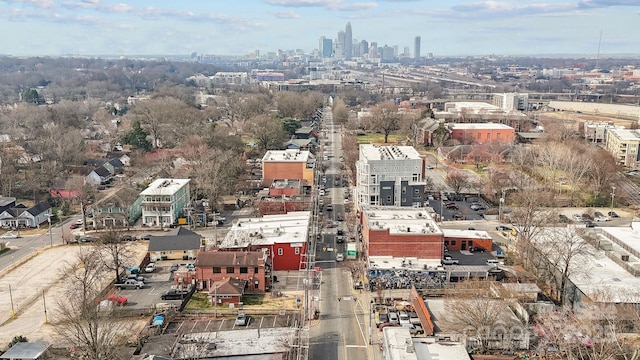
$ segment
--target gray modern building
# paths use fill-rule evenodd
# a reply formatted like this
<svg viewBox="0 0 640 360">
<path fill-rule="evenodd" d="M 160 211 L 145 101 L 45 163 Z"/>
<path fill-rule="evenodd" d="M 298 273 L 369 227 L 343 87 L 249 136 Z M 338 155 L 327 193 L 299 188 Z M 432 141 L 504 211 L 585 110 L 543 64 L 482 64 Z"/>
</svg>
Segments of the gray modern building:
<svg viewBox="0 0 640 360">
<path fill-rule="evenodd" d="M 321 57 L 331 57 L 333 53 L 333 40 L 323 36 L 320 38 L 319 45 L 319 53 Z"/>
<path fill-rule="evenodd" d="M 414 40 L 414 58 L 416 59 L 420 58 L 421 42 L 421 38 L 420 36 L 416 36 Z"/>
<path fill-rule="evenodd" d="M 357 178 L 356 193 L 356 205 L 359 209 L 368 205 L 403 206 L 422 207 L 424 203 L 424 195 L 426 183 L 424 179 L 424 158 L 412 146 L 378 146 L 370 144 L 361 144 L 360 148 L 359 159 L 356 163 Z"/>
</svg>

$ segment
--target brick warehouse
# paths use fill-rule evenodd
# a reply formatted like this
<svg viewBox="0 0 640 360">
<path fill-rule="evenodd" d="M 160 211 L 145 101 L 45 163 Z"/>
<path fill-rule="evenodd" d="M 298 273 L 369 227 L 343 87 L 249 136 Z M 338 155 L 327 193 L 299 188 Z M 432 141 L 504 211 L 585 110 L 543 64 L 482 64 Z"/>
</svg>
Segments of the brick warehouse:
<svg viewBox="0 0 640 360">
<path fill-rule="evenodd" d="M 314 156 L 308 151 L 303 151 L 292 149 L 287 150 L 273 150 L 267 151 L 262 160 L 262 175 L 263 185 L 267 186 L 271 186 L 274 180 L 293 179 L 297 179 L 310 186 L 314 185 L 314 170 L 316 162 Z"/>
<path fill-rule="evenodd" d="M 362 232 L 364 250 L 368 256 L 414 257 L 420 259 L 441 259 L 444 252 L 444 236 L 442 231 L 431 216 L 423 209 L 404 207 L 370 207 L 364 208 L 361 214 Z"/>
</svg>

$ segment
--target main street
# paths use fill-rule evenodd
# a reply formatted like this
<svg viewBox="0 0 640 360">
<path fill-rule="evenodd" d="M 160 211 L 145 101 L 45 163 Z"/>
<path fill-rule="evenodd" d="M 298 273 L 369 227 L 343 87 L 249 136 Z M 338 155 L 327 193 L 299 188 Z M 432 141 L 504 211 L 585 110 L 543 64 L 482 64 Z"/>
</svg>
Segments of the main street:
<svg viewBox="0 0 640 360">
<path fill-rule="evenodd" d="M 348 182 L 344 181 L 341 168 L 342 145 L 340 126 L 333 124 L 331 108 L 325 108 L 322 125 L 325 130 L 320 143 L 325 144 L 323 154 L 327 168 L 325 172 L 325 208 L 323 212 L 325 217 L 322 237 L 317 244 L 315 264 L 323 269 L 323 282 L 317 296 L 320 302 L 320 321 L 315 323 L 310 332 L 309 359 L 373 359 L 369 356 L 368 335 L 368 298 L 364 299 L 362 294 L 353 293 L 350 265 L 354 260 L 336 261 L 337 254 L 341 254 L 346 258 L 346 244 L 349 240 L 348 228 L 341 219 L 345 220 L 345 196 L 344 187 L 348 187 Z M 342 230 L 346 239 L 339 243 L 336 239 L 338 229 Z M 328 212 L 326 207 L 330 203 L 334 209 Z"/>
</svg>

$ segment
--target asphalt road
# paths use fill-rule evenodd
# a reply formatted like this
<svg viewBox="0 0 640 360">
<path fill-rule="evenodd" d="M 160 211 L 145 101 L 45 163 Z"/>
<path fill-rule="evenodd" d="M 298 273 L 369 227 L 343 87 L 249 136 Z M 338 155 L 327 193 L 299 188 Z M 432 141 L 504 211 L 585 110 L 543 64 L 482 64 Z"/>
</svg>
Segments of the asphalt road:
<svg viewBox="0 0 640 360">
<path fill-rule="evenodd" d="M 323 218 L 324 224 L 334 224 L 338 226 L 324 227 L 321 239 L 317 242 L 316 259 L 315 264 L 323 269 L 323 282 L 317 294 L 320 300 L 320 321 L 310 329 L 309 352 L 309 359 L 339 359 L 343 360 L 350 359 L 362 360 L 371 359 L 368 354 L 369 350 L 367 330 L 365 319 L 369 314 L 362 305 L 362 300 L 354 295 L 351 274 L 349 267 L 350 261 L 336 262 L 336 253 L 342 253 L 346 255 L 345 247 L 349 237 L 348 229 L 344 221 L 338 221 L 338 217 L 345 218 L 345 212 L 343 186 L 340 156 L 342 156 L 340 127 L 333 125 L 330 110 L 324 112 L 323 119 L 327 137 L 324 141 L 329 141 L 331 146 L 324 151 L 327 156 L 328 167 L 325 173 L 326 177 Z M 336 243 L 336 234 L 338 229 L 342 229 L 345 233 L 345 243 Z M 334 210 L 326 211 L 326 204 L 332 204 Z"/>
</svg>

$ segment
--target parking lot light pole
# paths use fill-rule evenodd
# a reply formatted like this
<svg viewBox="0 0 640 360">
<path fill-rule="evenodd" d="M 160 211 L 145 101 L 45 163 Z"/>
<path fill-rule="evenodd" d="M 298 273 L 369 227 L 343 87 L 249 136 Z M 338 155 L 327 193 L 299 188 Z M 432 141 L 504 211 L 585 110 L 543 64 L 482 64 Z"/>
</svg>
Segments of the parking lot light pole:
<svg viewBox="0 0 640 360">
<path fill-rule="evenodd" d="M 611 211 L 613 211 L 614 203 L 615 193 L 616 187 L 614 186 L 612 186 L 612 191 L 610 195 L 611 195 Z"/>
</svg>

